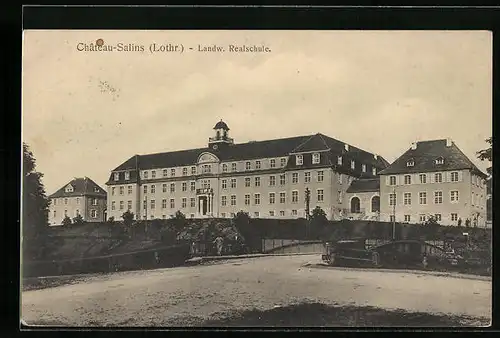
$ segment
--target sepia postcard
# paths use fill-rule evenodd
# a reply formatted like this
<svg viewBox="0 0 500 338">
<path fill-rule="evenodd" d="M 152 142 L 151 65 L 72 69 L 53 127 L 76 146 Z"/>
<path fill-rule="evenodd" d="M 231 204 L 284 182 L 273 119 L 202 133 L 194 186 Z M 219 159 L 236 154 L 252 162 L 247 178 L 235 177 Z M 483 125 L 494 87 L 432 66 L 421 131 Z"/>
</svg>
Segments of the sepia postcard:
<svg viewBox="0 0 500 338">
<path fill-rule="evenodd" d="M 22 208 L 20 321 L 23 327 L 354 327 L 484 327 L 492 325 L 492 174 L 492 33 L 487 31 L 358 31 L 92 30 L 25 30 L 23 34 L 22 88 Z"/>
</svg>

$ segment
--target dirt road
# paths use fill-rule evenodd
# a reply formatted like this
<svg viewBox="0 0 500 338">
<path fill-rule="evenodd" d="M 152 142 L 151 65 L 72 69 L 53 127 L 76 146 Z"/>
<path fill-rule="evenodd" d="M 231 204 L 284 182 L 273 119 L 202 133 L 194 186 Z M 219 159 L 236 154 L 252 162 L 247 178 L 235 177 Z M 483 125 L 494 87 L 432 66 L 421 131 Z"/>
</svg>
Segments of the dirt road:
<svg viewBox="0 0 500 338">
<path fill-rule="evenodd" d="M 208 319 L 222 318 L 236 310 L 260 309 L 267 310 L 275 307 L 308 302 L 343 305 L 374 306 L 382 308 L 491 318 L 491 281 L 465 279 L 395 272 L 319 269 L 304 267 L 305 263 L 319 263 L 318 255 L 308 256 L 293 256 L 269 257 L 241 260 L 232 260 L 213 265 L 174 268 L 150 271 L 127 272 L 89 278 L 77 284 L 22 292 L 22 318 L 29 324 L 76 326 L 173 326 L 198 325 Z"/>
</svg>

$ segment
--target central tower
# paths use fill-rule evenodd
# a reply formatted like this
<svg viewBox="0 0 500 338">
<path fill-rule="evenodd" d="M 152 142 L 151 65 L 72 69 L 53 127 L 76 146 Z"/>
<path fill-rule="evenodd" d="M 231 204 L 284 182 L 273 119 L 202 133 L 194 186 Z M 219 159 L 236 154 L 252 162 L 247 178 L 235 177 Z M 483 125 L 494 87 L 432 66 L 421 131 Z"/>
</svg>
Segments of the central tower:
<svg viewBox="0 0 500 338">
<path fill-rule="evenodd" d="M 234 143 L 233 139 L 229 137 L 229 128 L 226 123 L 221 120 L 217 122 L 213 129 L 215 130 L 215 136 L 209 138 L 209 148 L 213 149 L 214 150 L 218 150 L 223 147 L 225 147 Z"/>
</svg>

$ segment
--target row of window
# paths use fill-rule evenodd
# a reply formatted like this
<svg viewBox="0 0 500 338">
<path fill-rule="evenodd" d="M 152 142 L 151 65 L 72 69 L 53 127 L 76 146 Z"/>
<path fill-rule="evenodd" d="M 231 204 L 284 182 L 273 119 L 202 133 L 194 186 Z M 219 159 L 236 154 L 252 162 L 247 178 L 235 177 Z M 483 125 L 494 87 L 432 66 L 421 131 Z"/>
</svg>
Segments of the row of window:
<svg viewBox="0 0 500 338">
<path fill-rule="evenodd" d="M 320 153 L 313 153 L 312 156 L 312 164 L 319 164 L 320 162 Z M 296 156 L 296 165 L 303 165 L 303 155 L 299 154 L 297 155 Z M 337 156 L 337 165 L 342 165 L 343 163 L 343 157 L 341 156 Z M 354 170 L 356 167 L 356 162 L 352 159 L 350 163 L 352 169 Z M 363 173 L 367 171 L 367 167 L 366 164 L 362 164 L 361 168 Z M 372 174 L 375 176 L 377 174 L 377 170 L 374 166 L 372 169 Z"/>
<path fill-rule="evenodd" d="M 435 191 L 433 200 L 435 204 L 443 204 L 443 191 Z M 459 191 L 455 190 L 454 191 L 450 191 L 449 198 L 450 203 L 459 203 Z M 412 193 L 406 191 L 403 195 L 403 205 L 412 205 Z M 427 205 L 427 192 L 418 192 L 419 200 L 419 204 L 423 205 Z M 397 202 L 395 193 L 389 193 L 389 206 L 395 206 Z"/>
<path fill-rule="evenodd" d="M 89 211 L 92 218 L 97 218 L 97 210 L 93 209 Z M 80 215 L 80 211 L 81 210 L 77 209 L 75 211 L 75 217 L 79 215 Z M 55 209 L 53 212 L 53 218 L 55 218 L 57 217 L 57 213 Z M 64 210 L 64 217 L 67 217 L 68 215 L 68 211 L 66 210 Z"/>
<path fill-rule="evenodd" d="M 316 198 L 316 202 L 324 202 L 324 189 L 317 189 Z M 253 205 L 261 205 L 261 193 L 253 193 Z M 299 193 L 297 190 L 293 190 L 291 196 L 291 203 L 299 203 Z M 276 204 L 276 193 L 270 192 L 268 195 L 268 200 L 269 204 Z M 279 192 L 279 203 L 283 204 L 286 203 L 286 192 Z M 244 205 L 251 205 L 251 194 L 244 194 Z M 237 206 L 237 195 L 230 195 L 230 206 Z M 228 205 L 228 196 L 221 196 L 221 206 L 223 207 Z"/>
<path fill-rule="evenodd" d="M 429 183 L 442 183 L 445 181 L 455 182 L 459 182 L 460 178 L 459 177 L 459 172 L 451 172 L 449 176 L 449 180 L 443 180 L 443 173 L 425 174 L 418 174 L 418 184 L 424 184 L 428 183 L 429 174 L 431 179 Z M 405 185 L 409 185 L 413 184 L 412 179 L 412 175 L 408 174 L 403 176 L 403 181 Z M 389 185 L 393 186 L 397 185 L 397 177 L 393 175 L 394 176 L 389 176 Z"/>
<path fill-rule="evenodd" d="M 439 157 L 434 160 L 434 164 L 439 165 L 443 165 L 444 163 L 444 159 L 443 157 Z M 409 159 L 406 164 L 407 164 L 407 167 L 413 167 L 415 164 L 415 162 L 413 158 L 411 159 Z"/>
<path fill-rule="evenodd" d="M 228 213 L 223 212 L 220 214 L 221 218 L 225 218 L 229 217 L 233 218 L 235 217 L 235 213 L 234 212 Z M 273 210 L 272 210 L 267 213 L 271 217 L 276 217 L 277 213 Z M 298 216 L 298 210 L 291 210 L 290 215 L 293 216 Z M 261 213 L 257 211 L 253 213 L 253 217 L 257 218 L 261 217 Z M 284 217 L 285 215 L 285 211 L 280 209 L 279 213 L 278 213 L 280 217 Z M 157 217 L 151 213 L 150 218 L 150 219 L 154 219 Z M 195 214 L 191 213 L 189 218 L 194 218 Z M 163 214 L 161 218 L 166 219 L 167 215 Z M 146 219 L 146 215 L 143 215 L 143 219 Z M 174 215 L 170 215 L 171 218 Z"/>
<path fill-rule="evenodd" d="M 181 198 L 181 208 L 188 208 L 188 198 Z M 193 208 L 196 206 L 196 202 L 195 198 L 190 198 L 189 207 Z M 167 199 L 162 199 L 161 206 L 162 209 L 166 209 L 168 207 L 167 203 Z M 150 209 L 156 209 L 156 200 L 149 200 L 150 204 Z M 175 199 L 171 197 L 169 205 L 171 209 L 175 208 Z M 119 210 L 125 210 L 125 201 L 119 201 Z M 111 201 L 111 209 L 112 211 L 116 210 L 117 204 L 116 206 L 116 201 Z M 131 210 L 133 203 L 130 199 L 127 203 L 127 210 Z M 145 199 L 143 202 L 143 209 L 147 209 L 147 202 Z"/>
<path fill-rule="evenodd" d="M 96 198 L 89 198 L 89 203 L 94 206 L 96 206 L 98 203 L 98 199 Z M 52 201 L 53 205 L 57 205 L 59 199 L 57 198 L 53 198 Z M 64 205 L 67 205 L 68 203 L 68 198 L 61 198 L 62 201 Z M 76 197 L 76 204 L 79 205 L 80 203 L 80 197 Z"/>
<path fill-rule="evenodd" d="M 476 201 L 479 206 L 483 206 L 484 200 L 483 195 L 471 194 L 471 204 L 475 205 Z M 449 192 L 449 203 L 459 203 L 459 190 L 454 190 Z M 433 200 L 434 204 L 443 204 L 443 191 L 435 191 L 433 196 Z M 406 191 L 403 195 L 403 205 L 412 205 L 412 193 Z M 418 195 L 419 200 L 419 204 L 423 205 L 427 205 L 427 192 L 419 192 Z M 395 206 L 397 202 L 395 193 L 391 193 L 389 196 L 389 206 Z"/>
<path fill-rule="evenodd" d="M 324 189 L 317 189 L 316 202 L 324 202 Z M 299 199 L 299 195 L 298 191 L 292 191 L 291 198 L 291 203 L 298 203 Z M 254 193 L 254 205 L 261 205 L 261 193 Z M 286 192 L 279 192 L 279 203 L 286 204 Z M 276 193 L 269 193 L 269 204 L 276 204 Z M 244 205 L 251 205 L 251 194 L 244 194 Z M 230 206 L 237 206 L 237 195 L 230 195 Z M 221 206 L 228 206 L 228 196 L 221 196 Z M 188 204 L 188 199 L 184 197 L 181 200 L 181 208 L 187 208 Z M 189 206 L 193 208 L 196 207 L 196 199 L 191 197 Z M 156 200 L 149 200 L 151 209 L 156 209 Z M 125 201 L 119 201 L 119 210 L 125 210 Z M 163 209 L 167 208 L 167 199 L 162 199 L 162 203 L 161 208 Z M 175 208 L 175 198 L 170 198 L 170 208 Z M 130 199 L 127 203 L 127 210 L 132 210 L 132 202 Z M 111 210 L 116 210 L 116 201 L 111 201 Z M 143 203 L 143 209 L 147 208 L 147 202 L 146 199 Z"/>
<path fill-rule="evenodd" d="M 276 186 L 277 182 L 277 178 L 274 174 L 268 177 L 268 186 Z M 324 182 L 324 171 L 317 171 L 316 180 L 318 182 Z M 291 182 L 293 184 L 299 184 L 299 173 L 292 173 Z M 311 183 L 311 172 L 304 172 L 304 183 Z M 279 185 L 284 186 L 286 183 L 286 175 L 282 173 L 279 177 Z M 261 177 L 254 177 L 254 187 L 261 187 Z M 237 188 L 237 181 L 235 177 L 229 180 L 231 188 Z M 228 185 L 228 179 L 221 179 L 221 185 L 222 189 L 227 189 Z M 251 187 L 252 183 L 250 177 L 246 177 L 244 180 L 245 187 Z M 341 176 L 339 176 L 339 180 L 341 183 Z"/>
<path fill-rule="evenodd" d="M 280 210 L 278 214 L 277 214 L 274 210 L 270 210 L 268 213 L 269 217 L 275 217 L 278 215 L 281 217 L 283 217 L 285 216 L 285 212 L 284 210 Z M 224 218 L 228 217 L 228 216 L 232 218 L 235 217 L 235 213 L 229 213 L 221 212 L 221 217 Z M 290 215 L 293 216 L 298 216 L 298 210 L 294 210 L 296 209 L 290 211 Z M 253 213 L 253 217 L 257 218 L 261 217 L 261 213 L 257 211 Z"/>
<path fill-rule="evenodd" d="M 419 222 L 425 222 L 429 219 L 429 215 L 428 215 L 423 214 L 419 215 Z M 459 217 L 457 213 L 451 213 L 450 216 L 450 220 L 454 222 L 458 221 Z M 438 222 L 442 221 L 442 215 L 438 213 L 431 216 Z M 411 215 L 404 215 L 404 222 L 411 222 L 412 220 Z M 390 215 L 390 221 L 393 222 L 394 220 L 394 215 Z"/>
</svg>

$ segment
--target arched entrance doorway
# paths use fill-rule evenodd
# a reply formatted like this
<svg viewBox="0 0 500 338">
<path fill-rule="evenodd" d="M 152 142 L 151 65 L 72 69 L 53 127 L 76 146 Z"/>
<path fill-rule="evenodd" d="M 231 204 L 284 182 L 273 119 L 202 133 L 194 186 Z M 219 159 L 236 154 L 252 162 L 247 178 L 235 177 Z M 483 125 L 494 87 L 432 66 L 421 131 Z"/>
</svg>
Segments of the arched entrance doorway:
<svg viewBox="0 0 500 338">
<path fill-rule="evenodd" d="M 353 197 L 351 200 L 350 205 L 350 209 L 351 213 L 360 213 L 360 199 L 357 197 Z"/>
<path fill-rule="evenodd" d="M 371 212 L 376 213 L 376 212 L 380 212 L 380 197 L 378 196 L 373 196 L 371 202 Z"/>
</svg>

